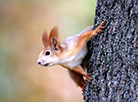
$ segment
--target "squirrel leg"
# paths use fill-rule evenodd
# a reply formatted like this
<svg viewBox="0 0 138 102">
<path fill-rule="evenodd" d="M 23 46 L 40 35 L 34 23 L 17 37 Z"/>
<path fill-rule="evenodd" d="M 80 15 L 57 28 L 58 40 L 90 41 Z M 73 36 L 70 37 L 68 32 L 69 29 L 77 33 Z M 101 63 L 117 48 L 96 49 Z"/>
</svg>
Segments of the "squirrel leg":
<svg viewBox="0 0 138 102">
<path fill-rule="evenodd" d="M 90 82 L 91 82 L 91 79 L 89 75 L 91 74 L 86 72 L 81 68 L 83 67 L 79 66 L 75 66 L 77 67 L 73 67 L 71 70 L 83 76 Z"/>
<path fill-rule="evenodd" d="M 82 92 L 84 90 L 86 85 L 84 80 L 83 76 L 71 70 L 68 70 L 70 75 L 70 76 L 76 84 L 82 88 Z"/>
<path fill-rule="evenodd" d="M 86 39 L 86 41 L 90 39 L 94 36 L 100 32 L 102 32 L 101 28 L 102 29 L 106 28 L 103 26 L 104 22 L 103 22 L 94 30 L 85 32 L 79 36 L 79 39 L 83 41 L 84 40 L 85 41 Z"/>
<path fill-rule="evenodd" d="M 104 29 L 104 25 L 103 27 L 104 22 L 102 22 L 95 30 L 89 31 L 83 33 L 79 36 L 78 37 L 77 49 L 81 49 L 84 45 L 85 43 L 86 45 L 86 42 L 92 38 L 94 36 L 100 32 L 102 32 L 101 28 L 102 29 Z"/>
</svg>

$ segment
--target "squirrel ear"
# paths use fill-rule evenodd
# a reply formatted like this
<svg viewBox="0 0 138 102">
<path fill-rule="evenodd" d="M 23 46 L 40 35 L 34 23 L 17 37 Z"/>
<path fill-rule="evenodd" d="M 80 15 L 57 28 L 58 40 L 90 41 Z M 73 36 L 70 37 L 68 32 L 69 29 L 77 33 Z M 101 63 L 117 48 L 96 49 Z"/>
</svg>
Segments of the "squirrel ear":
<svg viewBox="0 0 138 102">
<path fill-rule="evenodd" d="M 44 47 L 48 47 L 49 46 L 49 42 L 48 35 L 46 31 L 44 31 L 42 36 L 42 40 Z"/>
<path fill-rule="evenodd" d="M 55 26 L 51 31 L 49 36 L 50 46 L 52 48 L 54 48 L 54 50 L 61 50 L 60 41 L 59 37 L 58 28 Z"/>
</svg>

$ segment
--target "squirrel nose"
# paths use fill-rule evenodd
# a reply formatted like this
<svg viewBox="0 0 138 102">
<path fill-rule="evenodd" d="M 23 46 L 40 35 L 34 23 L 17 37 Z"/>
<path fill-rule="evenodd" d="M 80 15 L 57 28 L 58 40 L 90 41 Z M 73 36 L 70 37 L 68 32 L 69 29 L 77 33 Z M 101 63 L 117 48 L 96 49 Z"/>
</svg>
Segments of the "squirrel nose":
<svg viewBox="0 0 138 102">
<path fill-rule="evenodd" d="M 40 65 L 41 65 L 41 62 L 36 62 Z"/>
<path fill-rule="evenodd" d="M 46 63 L 45 60 L 41 59 L 38 59 L 37 62 L 39 65 L 44 65 Z"/>
</svg>

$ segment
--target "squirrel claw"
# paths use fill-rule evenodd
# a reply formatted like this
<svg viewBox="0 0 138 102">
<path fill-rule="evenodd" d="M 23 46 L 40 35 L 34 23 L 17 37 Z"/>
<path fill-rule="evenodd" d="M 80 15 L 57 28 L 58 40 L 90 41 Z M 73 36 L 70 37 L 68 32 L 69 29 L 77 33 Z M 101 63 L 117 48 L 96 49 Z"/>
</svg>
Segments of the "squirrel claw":
<svg viewBox="0 0 138 102">
<path fill-rule="evenodd" d="M 86 73 L 86 78 L 89 83 L 90 83 L 92 79 L 89 75 L 91 75 L 91 73 Z"/>
<path fill-rule="evenodd" d="M 96 31 L 96 35 L 98 32 L 104 32 L 100 29 L 102 29 L 106 28 L 103 26 L 104 22 L 104 21 L 97 27 Z"/>
<path fill-rule="evenodd" d="M 99 26 L 102 26 L 105 22 L 104 20 Z"/>
</svg>

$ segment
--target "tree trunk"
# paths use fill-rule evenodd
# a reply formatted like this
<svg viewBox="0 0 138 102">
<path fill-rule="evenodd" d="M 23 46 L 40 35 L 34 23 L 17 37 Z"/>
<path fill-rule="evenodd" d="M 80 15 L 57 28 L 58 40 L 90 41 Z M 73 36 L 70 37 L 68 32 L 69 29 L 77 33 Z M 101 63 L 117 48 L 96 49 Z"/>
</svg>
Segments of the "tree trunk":
<svg viewBox="0 0 138 102">
<path fill-rule="evenodd" d="M 106 21 L 105 24 L 105 30 L 97 35 L 90 41 L 88 43 L 88 47 L 89 51 L 88 54 L 90 57 L 88 63 L 88 72 L 91 73 L 92 82 L 90 83 L 89 84 L 86 80 L 86 87 L 84 93 L 85 98 L 85 102 L 138 102 L 138 1 L 136 0 L 98 0 L 96 10 L 95 21 L 94 30 L 102 21 Z"/>
</svg>

